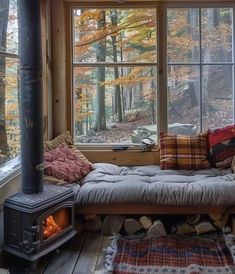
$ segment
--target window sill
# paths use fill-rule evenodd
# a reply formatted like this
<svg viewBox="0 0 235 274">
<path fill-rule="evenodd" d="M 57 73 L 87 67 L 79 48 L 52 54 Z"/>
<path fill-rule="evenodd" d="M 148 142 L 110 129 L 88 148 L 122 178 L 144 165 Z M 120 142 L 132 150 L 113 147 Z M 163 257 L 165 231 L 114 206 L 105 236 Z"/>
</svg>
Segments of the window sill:
<svg viewBox="0 0 235 274">
<path fill-rule="evenodd" d="M 7 182 L 15 177 L 20 174 L 21 165 L 20 161 L 20 157 L 19 156 L 9 161 L 0 167 L 0 188 L 4 186 Z"/>
</svg>

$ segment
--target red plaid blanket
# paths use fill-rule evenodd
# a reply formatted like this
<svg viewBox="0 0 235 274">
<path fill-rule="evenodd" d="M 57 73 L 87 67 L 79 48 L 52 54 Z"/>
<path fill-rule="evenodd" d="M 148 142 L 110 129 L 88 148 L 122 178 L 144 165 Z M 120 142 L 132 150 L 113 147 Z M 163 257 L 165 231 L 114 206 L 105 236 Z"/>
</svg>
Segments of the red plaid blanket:
<svg viewBox="0 0 235 274">
<path fill-rule="evenodd" d="M 167 274 L 196 274 L 200 273 L 215 274 L 230 274 L 235 273 L 235 271 L 233 255 L 235 255 L 235 247 L 232 241 L 228 242 L 222 235 L 188 238 L 183 239 L 175 236 L 171 236 L 145 240 L 141 239 L 131 239 L 119 238 L 114 241 L 113 247 L 109 249 L 106 258 L 110 259 L 112 256 L 112 269 L 114 274 L 128 274 L 151 273 L 158 274 L 162 273 Z M 107 259 L 107 264 L 110 263 Z"/>
</svg>

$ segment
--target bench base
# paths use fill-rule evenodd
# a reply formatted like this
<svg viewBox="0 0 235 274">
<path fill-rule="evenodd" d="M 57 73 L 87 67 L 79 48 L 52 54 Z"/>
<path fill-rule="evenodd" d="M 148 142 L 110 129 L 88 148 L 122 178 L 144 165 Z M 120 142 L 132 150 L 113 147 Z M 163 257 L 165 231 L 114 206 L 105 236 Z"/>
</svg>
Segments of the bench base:
<svg viewBox="0 0 235 274">
<path fill-rule="evenodd" d="M 235 214 L 235 207 L 227 207 L 227 208 L 219 206 L 191 206 L 193 207 L 185 206 L 159 206 L 144 204 L 108 204 L 106 205 L 90 205 L 80 206 L 76 205 L 75 210 L 75 214 L 226 214 Z"/>
</svg>

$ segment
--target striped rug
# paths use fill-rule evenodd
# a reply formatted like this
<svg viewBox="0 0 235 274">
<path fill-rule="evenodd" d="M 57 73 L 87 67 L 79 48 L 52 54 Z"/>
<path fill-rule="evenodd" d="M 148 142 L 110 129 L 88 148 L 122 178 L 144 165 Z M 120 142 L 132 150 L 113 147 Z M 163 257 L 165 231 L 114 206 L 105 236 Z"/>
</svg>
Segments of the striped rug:
<svg viewBox="0 0 235 274">
<path fill-rule="evenodd" d="M 188 237 L 186 238 L 180 238 L 174 235 L 152 239 L 129 239 L 118 236 L 113 239 L 112 245 L 106 251 L 106 265 L 107 271 L 112 271 L 113 274 L 138 274 L 142 273 L 157 274 L 196 274 L 200 273 L 213 274 L 235 274 L 235 266 L 234 262 L 235 254 L 235 246 L 234 237 L 230 235 L 224 236 L 221 234 L 212 234 L 214 235 Z"/>
</svg>

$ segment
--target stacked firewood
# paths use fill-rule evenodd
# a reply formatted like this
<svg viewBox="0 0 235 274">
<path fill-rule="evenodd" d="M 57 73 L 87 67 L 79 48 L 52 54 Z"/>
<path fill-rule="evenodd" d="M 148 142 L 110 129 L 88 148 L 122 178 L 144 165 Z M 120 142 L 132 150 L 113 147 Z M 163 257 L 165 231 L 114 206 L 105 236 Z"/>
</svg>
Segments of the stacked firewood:
<svg viewBox="0 0 235 274">
<path fill-rule="evenodd" d="M 167 216 L 167 218 L 160 215 L 142 216 L 136 216 L 132 217 L 121 215 L 108 215 L 104 216 L 96 215 L 84 215 L 81 222 L 81 215 L 79 219 L 80 220 L 77 224 L 79 231 L 84 230 L 95 232 L 100 231 L 104 235 L 109 235 L 113 234 L 118 233 L 126 235 L 135 235 L 142 234 L 148 238 L 158 237 L 173 233 L 180 235 L 195 233 L 199 235 L 202 234 L 212 232 L 218 230 L 224 230 L 228 221 L 229 215 L 227 214 L 212 214 L 208 215 L 188 215 L 182 216 L 175 215 Z M 169 219 L 171 220 L 169 223 Z"/>
</svg>

